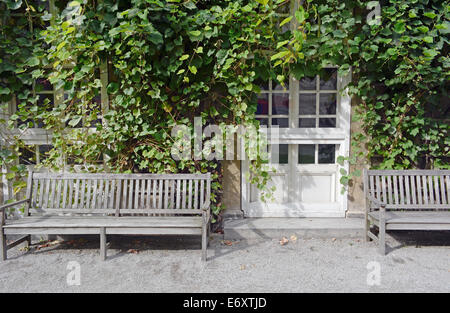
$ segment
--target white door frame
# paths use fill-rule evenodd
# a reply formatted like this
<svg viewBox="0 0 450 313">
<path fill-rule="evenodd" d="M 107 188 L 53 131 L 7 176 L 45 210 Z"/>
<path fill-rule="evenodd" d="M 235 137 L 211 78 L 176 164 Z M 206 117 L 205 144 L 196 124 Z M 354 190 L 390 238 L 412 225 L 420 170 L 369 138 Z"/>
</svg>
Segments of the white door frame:
<svg viewBox="0 0 450 313">
<path fill-rule="evenodd" d="M 340 167 L 349 172 L 349 165 L 347 160 L 343 166 L 336 164 L 315 166 L 300 165 L 293 161 L 289 162 L 289 169 L 292 173 L 299 171 L 306 175 L 328 175 L 333 172 L 331 184 L 332 188 L 331 195 L 334 203 L 315 203 L 293 202 L 279 204 L 273 203 L 251 202 L 251 187 L 246 178 L 249 171 L 249 162 L 246 158 L 241 164 L 241 202 L 244 216 L 251 217 L 344 217 L 347 209 L 348 195 L 346 190 L 342 195 L 340 180 L 341 176 Z M 337 121 L 337 128 L 298 128 L 298 81 L 294 78 L 290 77 L 290 107 L 289 128 L 280 128 L 276 130 L 279 134 L 280 139 L 278 143 L 285 144 L 334 144 L 339 145 L 335 156 L 349 157 L 350 143 L 351 100 L 346 87 L 351 80 L 351 69 L 345 76 L 338 76 Z M 298 158 L 294 146 L 289 147 L 289 157 Z M 298 186 L 298 182 L 291 181 L 288 186 Z M 298 175 L 290 175 L 291 179 L 299 179 Z M 292 190 L 287 191 L 290 198 Z M 272 133 L 269 127 L 268 132 Z"/>
</svg>

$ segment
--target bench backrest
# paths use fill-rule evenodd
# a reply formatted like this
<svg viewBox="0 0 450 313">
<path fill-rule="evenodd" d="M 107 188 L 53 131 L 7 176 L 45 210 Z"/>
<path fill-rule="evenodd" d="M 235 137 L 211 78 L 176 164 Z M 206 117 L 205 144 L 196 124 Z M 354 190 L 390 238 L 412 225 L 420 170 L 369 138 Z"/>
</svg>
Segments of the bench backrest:
<svg viewBox="0 0 450 313">
<path fill-rule="evenodd" d="M 27 195 L 31 200 L 28 213 L 51 214 L 55 213 L 98 214 L 113 214 L 117 216 L 124 214 L 199 214 L 205 209 L 209 209 L 210 201 L 211 178 L 209 173 L 205 174 L 150 174 L 68 173 L 59 174 L 53 173 L 37 173 L 29 172 Z"/>
<path fill-rule="evenodd" d="M 387 209 L 446 209 L 450 208 L 450 170 L 364 170 L 364 186 L 365 196 L 369 195 L 385 203 Z"/>
</svg>

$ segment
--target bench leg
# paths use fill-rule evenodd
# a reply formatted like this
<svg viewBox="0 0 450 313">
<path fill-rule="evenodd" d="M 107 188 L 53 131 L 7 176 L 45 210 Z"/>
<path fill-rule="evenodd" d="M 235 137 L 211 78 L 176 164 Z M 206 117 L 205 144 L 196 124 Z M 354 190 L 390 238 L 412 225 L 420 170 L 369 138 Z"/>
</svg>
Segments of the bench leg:
<svg viewBox="0 0 450 313">
<path fill-rule="evenodd" d="M 6 235 L 4 234 L 3 227 L 0 226 L 0 241 L 1 249 L 2 261 L 5 261 L 7 258 L 7 250 Z"/>
<path fill-rule="evenodd" d="M 371 239 L 368 234 L 370 230 L 370 222 L 366 214 L 365 222 L 365 226 L 364 231 L 365 231 L 364 236 L 365 242 L 367 242 L 371 241 Z"/>
<path fill-rule="evenodd" d="M 106 230 L 103 226 L 101 229 L 100 227 L 100 257 L 102 261 L 106 260 L 107 253 L 106 240 Z"/>
<path fill-rule="evenodd" d="M 378 238 L 379 238 L 378 242 L 379 248 L 379 253 L 382 255 L 386 255 L 386 243 L 385 239 L 386 233 L 386 224 L 384 220 L 380 219 L 379 228 L 379 234 Z"/>
<path fill-rule="evenodd" d="M 207 233 L 207 226 L 208 228 L 207 216 L 204 212 L 203 214 L 203 218 L 202 233 L 202 261 L 206 261 L 207 259 L 207 240 L 208 242 Z"/>
</svg>

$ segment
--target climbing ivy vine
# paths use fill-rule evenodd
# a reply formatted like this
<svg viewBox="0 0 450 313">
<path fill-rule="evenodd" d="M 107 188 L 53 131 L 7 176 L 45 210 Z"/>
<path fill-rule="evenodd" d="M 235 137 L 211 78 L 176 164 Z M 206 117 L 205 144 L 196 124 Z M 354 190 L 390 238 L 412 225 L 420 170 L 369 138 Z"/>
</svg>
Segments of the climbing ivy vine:
<svg viewBox="0 0 450 313">
<path fill-rule="evenodd" d="M 12 127 L 17 120 L 39 119 L 53 134 L 53 149 L 45 161 L 46 166 L 61 168 L 61 157 L 69 158 L 80 164 L 95 164 L 102 160 L 110 171 L 131 172 L 213 172 L 214 213 L 221 211 L 221 163 L 204 160 L 174 161 L 170 154 L 173 141 L 170 130 L 177 124 L 184 124 L 192 128 L 194 116 L 202 116 L 202 124 L 258 124 L 254 119 L 258 81 L 272 79 L 283 83 L 292 75 L 297 79 L 322 73 L 324 66 L 337 65 L 341 74 L 352 72 L 353 79 L 347 90 L 354 96 L 355 108 L 353 118 L 361 124 L 362 131 L 353 133 L 351 163 L 363 154 L 372 166 L 380 168 L 449 168 L 449 59 L 448 54 L 449 2 L 438 0 L 393 0 L 380 2 L 324 0 L 291 1 L 287 0 L 225 0 L 217 1 L 171 0 L 95 1 L 91 0 L 57 1 L 53 11 L 41 1 L 36 5 L 18 0 L 1 0 L 0 77 L 0 97 L 4 104 L 16 97 L 19 109 L 5 123 Z M 32 89 L 34 80 L 42 77 L 47 78 L 57 88 L 69 95 L 55 107 L 38 105 Z M 99 73 L 103 67 L 108 69 L 109 108 L 99 108 L 94 100 L 102 86 Z M 2 162 L 12 164 L 22 143 L 17 137 L 1 150 Z M 251 164 L 252 182 L 263 188 L 270 176 L 260 168 L 263 161 L 258 159 Z M 21 166 L 12 166 L 8 179 L 25 170 Z M 371 9 L 379 5 L 380 17 L 369 20 Z M 345 186 L 355 173 L 344 173 L 341 182 Z M 30 19 L 35 19 L 36 29 L 27 29 Z M 94 126 L 95 130 L 76 127 L 81 124 Z M 339 157 L 338 162 L 342 164 L 347 158 Z M 18 12 L 23 13 L 19 19 L 13 16 Z M 86 167 L 92 172 L 100 169 Z M 279 12 L 289 12 L 287 17 Z M 22 124 L 21 129 L 31 125 Z"/>
</svg>

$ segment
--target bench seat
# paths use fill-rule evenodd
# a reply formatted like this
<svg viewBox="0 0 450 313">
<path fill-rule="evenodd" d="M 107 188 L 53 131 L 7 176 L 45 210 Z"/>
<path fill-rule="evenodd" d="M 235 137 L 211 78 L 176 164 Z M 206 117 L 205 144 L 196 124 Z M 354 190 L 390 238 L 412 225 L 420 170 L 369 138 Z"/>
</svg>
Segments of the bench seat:
<svg viewBox="0 0 450 313">
<path fill-rule="evenodd" d="M 450 230 L 450 211 L 416 212 L 394 211 L 386 211 L 385 216 L 386 230 L 401 230 L 405 229 L 410 230 Z M 373 211 L 368 214 L 370 218 L 376 226 L 379 226 L 380 211 Z"/>
<path fill-rule="evenodd" d="M 15 220 L 7 220 L 6 224 L 3 226 L 5 234 L 9 235 L 14 234 L 35 234 L 39 233 L 46 234 L 50 232 L 60 234 L 99 234 L 99 228 L 105 228 L 107 234 L 121 234 L 125 233 L 136 234 L 201 234 L 202 220 L 201 216 L 151 217 L 138 216 L 134 217 L 121 217 L 107 216 L 103 217 L 87 216 L 45 216 L 41 217 L 31 216 Z M 54 229 L 54 231 L 47 230 Z"/>
</svg>

